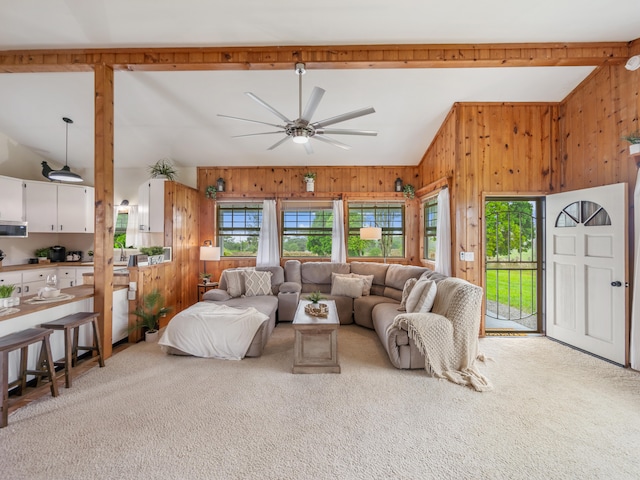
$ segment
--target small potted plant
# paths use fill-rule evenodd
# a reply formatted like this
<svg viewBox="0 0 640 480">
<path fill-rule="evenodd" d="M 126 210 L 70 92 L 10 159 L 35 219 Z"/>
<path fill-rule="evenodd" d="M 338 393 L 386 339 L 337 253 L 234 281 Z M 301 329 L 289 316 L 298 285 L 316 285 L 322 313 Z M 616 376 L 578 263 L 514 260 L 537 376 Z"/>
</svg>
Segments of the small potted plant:
<svg viewBox="0 0 640 480">
<path fill-rule="evenodd" d="M 314 184 L 316 177 L 316 173 L 314 172 L 308 172 L 304 174 L 304 180 L 306 183 L 306 191 L 311 192 L 315 191 L 314 190 Z"/>
<path fill-rule="evenodd" d="M 217 190 L 216 186 L 212 185 L 210 185 L 206 187 L 205 193 L 205 197 L 209 199 L 215 199 L 217 195 Z"/>
<path fill-rule="evenodd" d="M 212 274 L 210 273 L 200 273 L 200 278 L 203 284 L 207 284 L 211 282 L 210 281 Z"/>
<path fill-rule="evenodd" d="M 2 261 L 4 260 L 5 256 L 4 252 L 1 249 L 0 251 L 0 268 L 2 265 Z"/>
<path fill-rule="evenodd" d="M 5 285 L 0 285 L 0 308 L 4 308 L 9 307 L 14 305 L 14 301 L 11 297 L 15 289 L 15 285 L 11 284 Z"/>
<path fill-rule="evenodd" d="M 38 263 L 47 263 L 50 249 L 49 247 L 43 247 L 45 248 L 40 248 L 35 250 L 35 255 L 38 259 Z"/>
<path fill-rule="evenodd" d="M 177 172 L 173 164 L 170 159 L 164 159 L 159 160 L 154 164 L 149 167 L 149 172 L 152 178 L 165 178 L 172 181 L 177 179 Z"/>
<path fill-rule="evenodd" d="M 410 184 L 406 184 L 403 188 L 403 193 L 405 197 L 409 199 L 413 199 L 415 196 L 415 190 L 414 186 Z"/>
<path fill-rule="evenodd" d="M 319 304 L 319 301 L 324 299 L 324 296 L 322 295 L 320 291 L 316 291 L 311 293 L 306 298 L 310 301 L 316 306 Z"/>
<path fill-rule="evenodd" d="M 152 246 L 148 247 L 142 247 L 139 249 L 141 254 L 147 255 L 149 258 L 149 265 L 153 265 L 165 262 L 164 261 L 164 247 L 160 246 Z"/>
<path fill-rule="evenodd" d="M 145 328 L 145 341 L 150 342 L 156 341 L 158 336 L 159 319 L 169 313 L 171 309 L 164 305 L 164 299 L 160 291 L 156 289 L 142 297 L 142 304 L 132 312 L 140 320 L 128 329 L 130 333 L 141 328 Z"/>
<path fill-rule="evenodd" d="M 630 155 L 635 155 L 640 154 L 640 131 L 635 131 L 621 138 L 626 141 L 630 144 L 629 149 Z"/>
</svg>

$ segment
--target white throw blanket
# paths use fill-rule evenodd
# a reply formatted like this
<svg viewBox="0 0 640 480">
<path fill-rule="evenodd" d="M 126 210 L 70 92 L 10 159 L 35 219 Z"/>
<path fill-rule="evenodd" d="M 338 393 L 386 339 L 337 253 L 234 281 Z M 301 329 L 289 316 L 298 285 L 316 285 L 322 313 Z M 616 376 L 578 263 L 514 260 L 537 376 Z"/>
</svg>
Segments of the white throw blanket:
<svg viewBox="0 0 640 480">
<path fill-rule="evenodd" d="M 239 360 L 244 357 L 253 339 L 261 324 L 270 317 L 252 307 L 240 309 L 208 302 L 199 302 L 177 314 L 168 324 L 162 337 L 159 342 L 165 352 L 167 347 L 172 347 L 188 354 L 200 357 Z"/>
<path fill-rule="evenodd" d="M 429 374 L 438 378 L 445 378 L 455 383 L 470 386 L 479 391 L 486 391 L 494 389 L 488 379 L 479 372 L 475 365 L 476 359 L 484 360 L 483 356 L 478 354 L 478 333 L 482 300 L 482 289 L 467 282 L 452 278 L 441 281 L 438 285 L 438 292 L 433 309 L 436 313 L 412 313 L 400 314 L 395 318 L 393 326 L 407 330 L 408 334 L 425 358 L 425 369 Z"/>
</svg>

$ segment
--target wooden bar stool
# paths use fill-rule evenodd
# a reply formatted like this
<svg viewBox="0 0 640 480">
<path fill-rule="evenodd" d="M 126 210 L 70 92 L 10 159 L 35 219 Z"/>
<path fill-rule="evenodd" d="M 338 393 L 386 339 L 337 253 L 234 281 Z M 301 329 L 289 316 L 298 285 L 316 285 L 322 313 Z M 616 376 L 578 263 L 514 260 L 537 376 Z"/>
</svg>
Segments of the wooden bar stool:
<svg viewBox="0 0 640 480">
<path fill-rule="evenodd" d="M 0 423 L 0 428 L 6 427 L 8 423 L 8 391 L 15 386 L 19 385 L 19 393 L 22 395 L 26 386 L 26 375 L 36 375 L 37 377 L 46 376 L 50 382 L 51 394 L 55 397 L 58 393 L 49 338 L 54 330 L 45 328 L 32 328 L 13 333 L 0 338 L 0 381 L 2 385 L 2 417 Z M 18 379 L 10 383 L 8 381 L 8 357 L 10 352 L 21 348 L 20 375 Z M 27 370 L 28 346 L 32 344 L 42 342 L 40 360 L 38 364 L 45 370 Z"/>
<path fill-rule="evenodd" d="M 47 328 L 64 331 L 65 345 L 65 359 L 53 363 L 55 366 L 64 366 L 65 376 L 65 387 L 69 389 L 72 385 L 72 368 L 76 366 L 78 350 L 96 351 L 98 358 L 100 367 L 104 367 L 104 358 L 97 320 L 99 313 L 95 312 L 80 312 L 68 315 L 59 319 L 44 323 L 40 326 Z M 79 326 L 91 323 L 93 330 L 94 345 L 90 346 L 79 346 Z"/>
</svg>

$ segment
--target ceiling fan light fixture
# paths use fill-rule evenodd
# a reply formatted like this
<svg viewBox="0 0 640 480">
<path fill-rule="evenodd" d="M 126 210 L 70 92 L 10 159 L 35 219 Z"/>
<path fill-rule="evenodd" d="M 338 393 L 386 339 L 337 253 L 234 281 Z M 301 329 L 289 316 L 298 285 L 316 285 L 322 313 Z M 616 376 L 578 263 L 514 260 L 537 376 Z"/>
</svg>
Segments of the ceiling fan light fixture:
<svg viewBox="0 0 640 480">
<path fill-rule="evenodd" d="M 65 159 L 65 166 L 58 170 L 54 170 L 48 173 L 47 177 L 51 180 L 72 183 L 78 183 L 83 181 L 82 177 L 77 174 L 73 173 L 68 165 L 68 125 L 74 122 L 70 118 L 64 117 L 62 119 L 66 125 Z"/>
<path fill-rule="evenodd" d="M 304 144 L 308 142 L 309 140 L 309 133 L 306 129 L 300 128 L 296 128 L 291 130 L 291 136 L 294 143 L 299 144 Z"/>
</svg>

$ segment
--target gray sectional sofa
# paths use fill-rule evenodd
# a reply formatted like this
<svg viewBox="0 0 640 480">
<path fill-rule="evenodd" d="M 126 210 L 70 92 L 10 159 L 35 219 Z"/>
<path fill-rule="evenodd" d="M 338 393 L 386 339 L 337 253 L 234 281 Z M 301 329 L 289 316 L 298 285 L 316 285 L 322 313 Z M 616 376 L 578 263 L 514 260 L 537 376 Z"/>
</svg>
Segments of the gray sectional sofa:
<svg viewBox="0 0 640 480">
<path fill-rule="evenodd" d="M 406 330 L 394 324 L 395 317 L 402 313 L 399 309 L 403 295 L 403 290 L 408 279 L 428 278 L 439 285 L 442 280 L 450 278 L 424 267 L 369 262 L 334 263 L 328 262 L 301 262 L 297 260 L 287 260 L 284 267 L 255 268 L 271 271 L 271 295 L 248 297 L 244 296 L 232 298 L 226 291 L 228 287 L 225 273 L 236 269 L 225 270 L 221 276 L 219 289 L 207 291 L 202 299 L 241 308 L 252 306 L 269 316 L 256 334 L 246 356 L 259 356 L 277 321 L 293 321 L 298 301 L 311 293 L 319 290 L 326 299 L 335 300 L 340 324 L 355 324 L 375 330 L 393 365 L 401 369 L 417 369 L 425 367 L 425 359 Z M 468 288 L 478 288 L 461 279 L 450 279 L 437 288 L 432 312 L 451 319 L 455 324 L 458 312 L 448 306 L 452 298 L 459 303 L 461 298 L 463 303 Z M 352 296 L 337 294 L 335 275 L 346 276 L 358 276 L 371 284 L 366 293 Z M 472 311 L 479 325 L 480 305 L 475 305 Z"/>
</svg>

